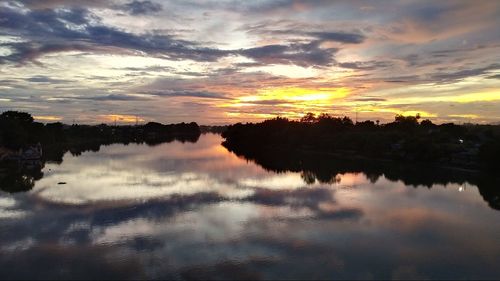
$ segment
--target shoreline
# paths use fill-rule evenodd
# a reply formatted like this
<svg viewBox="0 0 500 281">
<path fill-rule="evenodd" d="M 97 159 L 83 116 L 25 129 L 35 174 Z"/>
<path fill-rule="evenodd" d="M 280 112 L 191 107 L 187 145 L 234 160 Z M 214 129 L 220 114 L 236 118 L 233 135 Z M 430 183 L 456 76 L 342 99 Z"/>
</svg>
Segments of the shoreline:
<svg viewBox="0 0 500 281">
<path fill-rule="evenodd" d="M 362 154 L 355 151 L 326 151 L 318 149 L 302 148 L 293 148 L 269 146 L 256 149 L 252 149 L 252 153 L 258 151 L 261 153 L 272 153 L 274 152 L 288 154 L 286 155 L 294 154 L 298 157 L 306 155 L 322 156 L 335 159 L 339 159 L 355 161 L 372 161 L 394 165 L 402 165 L 406 167 L 420 167 L 433 168 L 466 173 L 472 175 L 476 175 L 482 173 L 486 173 L 491 174 L 491 172 L 480 168 L 478 164 L 473 165 L 476 167 L 471 167 L 442 163 L 419 161 L 410 161 L 403 159 L 395 159 L 379 157 L 373 157 Z M 222 145 L 234 153 L 238 151 L 237 155 L 246 158 L 246 153 L 250 151 L 243 148 L 226 144 L 223 141 Z"/>
<path fill-rule="evenodd" d="M 307 153 L 327 155 L 328 156 L 342 158 L 346 158 L 354 160 L 366 160 L 382 162 L 397 164 L 403 160 L 394 159 L 388 158 L 372 157 L 360 154 L 355 155 L 354 158 L 349 158 L 353 155 L 347 155 L 346 153 L 338 152 L 330 152 L 318 150 L 300 149 L 294 149 L 300 153 Z M 437 163 L 429 162 L 417 161 L 413 163 L 405 163 L 405 165 L 429 165 L 436 168 L 453 170 L 471 173 L 480 173 L 482 170 L 478 168 L 469 168 L 460 166 L 446 165 Z"/>
</svg>

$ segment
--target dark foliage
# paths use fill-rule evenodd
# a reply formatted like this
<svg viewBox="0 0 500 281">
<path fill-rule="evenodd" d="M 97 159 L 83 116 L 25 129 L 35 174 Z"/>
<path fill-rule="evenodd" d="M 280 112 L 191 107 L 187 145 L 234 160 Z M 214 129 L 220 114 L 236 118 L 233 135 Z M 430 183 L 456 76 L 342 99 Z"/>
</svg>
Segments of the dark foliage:
<svg viewBox="0 0 500 281">
<path fill-rule="evenodd" d="M 412 162 L 426 162 L 439 163 L 445 165 L 472 168 L 482 167 L 486 169 L 498 169 L 500 165 L 495 165 L 494 161 L 500 157 L 500 126 L 482 125 L 457 125 L 450 123 L 438 125 L 434 124 L 429 120 L 424 120 L 419 123 L 420 116 L 396 116 L 394 122 L 381 125 L 372 121 L 365 121 L 354 124 L 348 117 L 333 117 L 327 114 L 322 114 L 317 117 L 309 112 L 299 121 L 294 121 L 279 117 L 259 123 L 236 124 L 228 127 L 222 135 L 225 139 L 224 145 L 229 148 L 248 151 L 253 151 L 261 149 L 283 149 L 288 150 L 292 153 L 298 151 L 312 151 L 326 153 L 382 158 Z"/>
<path fill-rule="evenodd" d="M 312 184 L 316 182 L 325 183 L 334 183 L 338 181 L 338 175 L 349 173 L 364 173 L 373 184 L 382 176 L 391 181 L 401 181 L 407 186 L 432 188 L 435 184 L 445 185 L 452 184 L 466 185 L 470 184 L 477 186 L 481 195 L 491 208 L 500 210 L 500 178 L 488 171 L 472 172 L 454 169 L 436 167 L 431 165 L 379 160 L 373 159 L 369 161 L 361 157 L 355 157 L 351 155 L 329 155 L 318 152 L 295 151 L 291 153 L 289 149 L 279 148 L 250 150 L 232 146 L 229 150 L 241 157 L 254 162 L 267 170 L 278 172 L 300 172 L 305 183 Z"/>
<path fill-rule="evenodd" d="M 123 143 L 140 143 L 144 142 L 149 143 L 157 143 L 174 139 L 182 141 L 189 141 L 193 142 L 197 140 L 200 134 L 200 129 L 196 123 L 163 124 L 154 122 L 150 122 L 144 125 L 134 126 L 110 126 L 103 124 L 94 126 L 88 125 L 66 125 L 58 122 L 56 123 L 45 124 L 34 122 L 30 114 L 22 112 L 12 111 L 8 111 L 0 114 L 0 146 L 15 150 L 31 145 L 39 143 L 45 148 L 54 145 L 65 145 L 78 147 L 81 144 L 106 144 L 118 142 Z"/>
<path fill-rule="evenodd" d="M 213 126 L 201 125 L 200 128 L 201 132 L 204 133 L 208 133 L 221 134 L 227 130 L 228 126 L 224 125 L 220 126 Z"/>
<path fill-rule="evenodd" d="M 35 181 L 43 176 L 42 169 L 46 161 L 61 163 L 64 155 L 68 151 L 73 155 L 79 155 L 86 151 L 99 151 L 101 145 L 107 145 L 115 143 L 145 143 L 149 145 L 155 145 L 166 142 L 171 142 L 175 140 L 183 142 L 196 142 L 200 135 L 200 129 L 196 123 L 163 124 L 152 122 L 138 126 L 110 126 L 103 124 L 94 126 L 88 125 L 66 125 L 58 122 L 47 124 L 35 122 L 30 114 L 16 111 L 8 111 L 0 114 L 0 166 L 0 189 L 10 192 L 26 191 L 31 189 Z M 43 152 L 40 159 L 24 159 L 21 152 L 33 146 L 38 146 L 42 148 Z"/>
</svg>

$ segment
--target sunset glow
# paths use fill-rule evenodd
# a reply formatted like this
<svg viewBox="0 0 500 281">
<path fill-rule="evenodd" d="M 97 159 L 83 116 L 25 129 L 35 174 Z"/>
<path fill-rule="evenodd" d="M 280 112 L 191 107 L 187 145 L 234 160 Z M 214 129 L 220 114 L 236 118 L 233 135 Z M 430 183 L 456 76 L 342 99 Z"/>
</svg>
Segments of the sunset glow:
<svg viewBox="0 0 500 281">
<path fill-rule="evenodd" d="M 500 0 L 0 0 L 0 279 L 11 280 L 331 280 L 500 280 L 500 69 Z"/>
<path fill-rule="evenodd" d="M 107 122 L 109 123 L 114 122 L 127 123 L 144 122 L 145 120 L 137 116 L 131 115 L 111 114 L 107 115 L 102 115 L 98 117 L 101 117 L 102 122 Z"/>
<path fill-rule="evenodd" d="M 299 118 L 307 112 L 354 116 L 386 122 L 392 121 L 395 114 L 419 114 L 438 123 L 452 121 L 459 122 L 500 123 L 500 38 L 498 34 L 500 4 L 496 1 L 384 1 L 375 3 L 371 1 L 247 1 L 188 2 L 182 1 L 59 1 L 0 1 L 0 107 L 4 110 L 20 110 L 33 113 L 39 121 L 83 122 L 88 123 L 113 122 L 134 123 L 136 114 L 143 117 L 138 121 L 151 120 L 170 122 L 194 121 L 203 124 L 226 124 L 234 122 L 257 121 L 278 116 Z"/>
<path fill-rule="evenodd" d="M 34 119 L 40 121 L 44 121 L 48 122 L 53 121 L 58 121 L 62 120 L 62 118 L 58 116 L 33 116 Z"/>
</svg>

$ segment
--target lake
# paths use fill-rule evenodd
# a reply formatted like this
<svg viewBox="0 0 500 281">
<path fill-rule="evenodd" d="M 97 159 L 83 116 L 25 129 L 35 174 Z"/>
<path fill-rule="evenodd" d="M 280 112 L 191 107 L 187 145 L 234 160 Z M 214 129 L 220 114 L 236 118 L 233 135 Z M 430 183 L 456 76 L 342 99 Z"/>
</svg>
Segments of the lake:
<svg viewBox="0 0 500 281">
<path fill-rule="evenodd" d="M 143 144 L 116 144 L 100 147 L 99 151 L 87 151 L 79 155 L 65 154 L 61 163 L 45 163 L 42 177 L 34 182 L 30 191 L 10 193 L 0 190 L 0 278 L 59 279 L 108 279 L 112 278 L 129 279 L 364 279 L 500 279 L 500 214 L 498 203 L 500 185 L 484 188 L 481 180 L 469 180 L 462 178 L 443 180 L 438 176 L 449 173 L 445 171 L 421 181 L 389 167 L 377 174 L 366 168 L 344 168 L 325 177 L 323 171 L 300 171 L 295 168 L 272 169 L 232 153 L 221 145 L 222 139 L 219 135 L 203 134 L 196 143 L 177 141 L 150 146 Z M 334 161 L 321 160 L 315 165 L 328 168 L 339 164 Z"/>
</svg>

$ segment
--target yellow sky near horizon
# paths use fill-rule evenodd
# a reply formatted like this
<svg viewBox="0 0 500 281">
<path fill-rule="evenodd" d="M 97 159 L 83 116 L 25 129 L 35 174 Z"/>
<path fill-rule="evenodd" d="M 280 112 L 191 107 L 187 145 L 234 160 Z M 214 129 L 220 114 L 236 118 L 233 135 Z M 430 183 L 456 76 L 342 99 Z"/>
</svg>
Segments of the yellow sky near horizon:
<svg viewBox="0 0 500 281">
<path fill-rule="evenodd" d="M 396 114 L 411 115 L 419 114 L 437 123 L 455 122 L 500 123 L 500 39 L 498 33 L 500 5 L 494 1 L 381 1 L 368 10 L 364 2 L 348 1 L 323 1 L 307 3 L 307 8 L 296 9 L 287 1 L 260 1 L 246 3 L 243 10 L 225 2 L 215 5 L 194 1 L 188 2 L 153 0 L 138 3 L 155 3 L 158 10 L 143 14 L 128 13 L 116 3 L 60 0 L 56 1 L 14 1 L 0 2 L 2 14 L 0 33 L 0 109 L 30 112 L 40 122 L 114 123 L 127 124 L 152 121 L 164 123 L 191 122 L 202 124 L 228 124 L 238 122 L 256 122 L 279 116 L 298 119 L 308 112 L 391 122 Z"/>
</svg>

